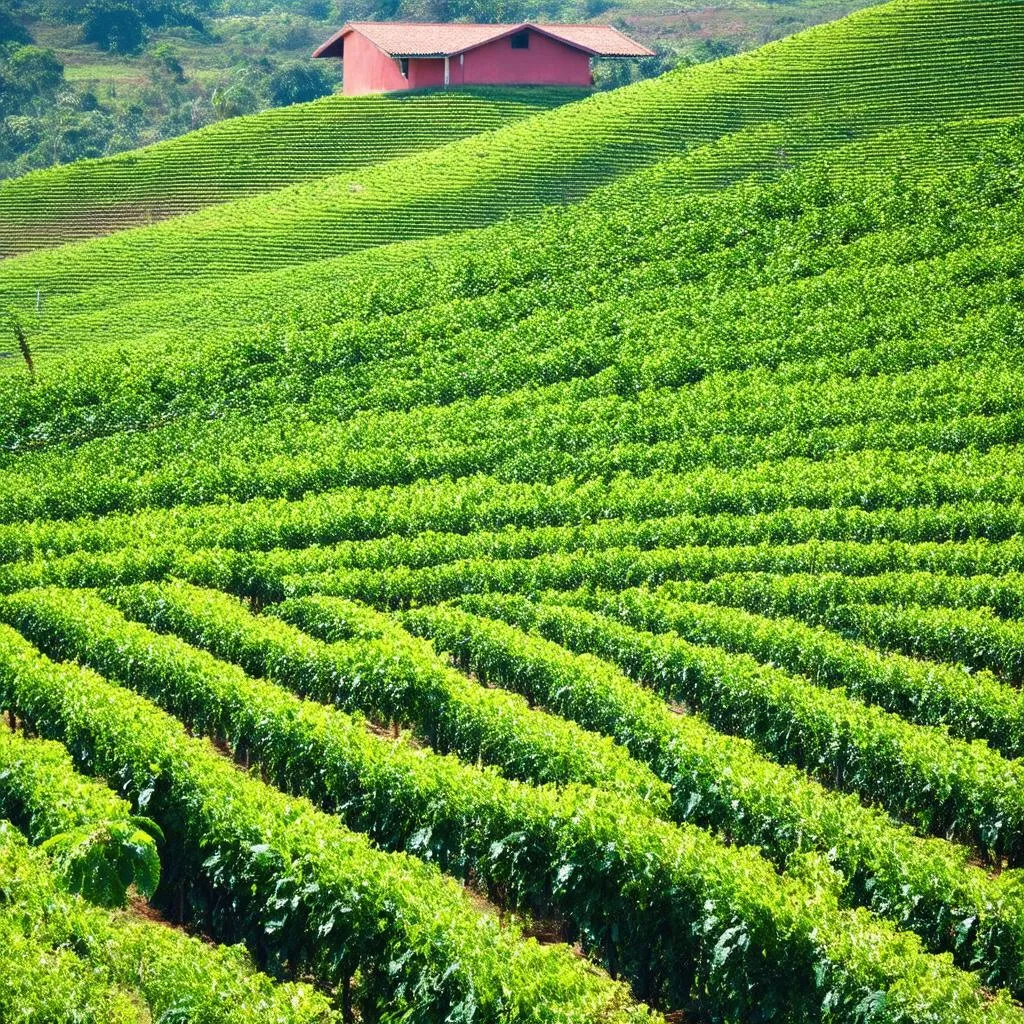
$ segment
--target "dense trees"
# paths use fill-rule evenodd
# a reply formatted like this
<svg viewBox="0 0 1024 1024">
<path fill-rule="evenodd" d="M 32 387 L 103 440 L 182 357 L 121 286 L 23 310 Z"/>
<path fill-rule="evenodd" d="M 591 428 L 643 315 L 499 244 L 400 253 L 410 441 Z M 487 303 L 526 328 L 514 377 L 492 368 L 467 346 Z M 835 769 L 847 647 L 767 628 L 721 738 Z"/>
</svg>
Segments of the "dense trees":
<svg viewBox="0 0 1024 1024">
<path fill-rule="evenodd" d="M 266 82 L 267 93 L 273 106 L 281 106 L 310 101 L 331 93 L 334 84 L 331 76 L 323 66 L 297 62 L 281 66 L 271 73 Z"/>
</svg>

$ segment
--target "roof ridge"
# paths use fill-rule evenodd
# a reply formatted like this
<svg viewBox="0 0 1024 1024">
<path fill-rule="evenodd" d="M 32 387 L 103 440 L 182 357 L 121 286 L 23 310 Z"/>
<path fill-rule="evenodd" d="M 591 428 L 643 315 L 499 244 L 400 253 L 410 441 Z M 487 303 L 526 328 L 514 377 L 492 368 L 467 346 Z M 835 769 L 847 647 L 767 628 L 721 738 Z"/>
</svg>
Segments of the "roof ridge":
<svg viewBox="0 0 1024 1024">
<path fill-rule="evenodd" d="M 403 27 L 451 27 L 458 28 L 481 27 L 491 28 L 510 27 L 528 24 L 536 24 L 541 25 L 545 23 L 535 23 L 524 21 L 501 23 L 479 22 L 435 22 L 413 21 L 350 21 L 346 21 L 346 25 L 369 25 Z"/>
<path fill-rule="evenodd" d="M 335 45 L 348 32 L 358 32 L 391 57 L 425 56 L 429 57 L 452 56 L 467 52 L 525 29 L 530 29 L 570 47 L 595 56 L 645 56 L 652 52 L 613 26 L 607 24 L 552 22 L 523 20 L 515 22 L 428 22 L 404 21 L 346 21 L 344 26 L 314 51 L 313 57 L 340 55 L 340 47 Z"/>
</svg>

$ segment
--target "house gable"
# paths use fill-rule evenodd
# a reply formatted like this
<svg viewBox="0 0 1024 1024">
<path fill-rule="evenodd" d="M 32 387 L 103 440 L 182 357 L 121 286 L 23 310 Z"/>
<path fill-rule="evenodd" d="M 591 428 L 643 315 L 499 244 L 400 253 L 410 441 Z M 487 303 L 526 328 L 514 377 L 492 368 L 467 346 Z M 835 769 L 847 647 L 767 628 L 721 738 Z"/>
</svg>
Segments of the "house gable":
<svg viewBox="0 0 1024 1024">
<path fill-rule="evenodd" d="M 590 65 L 590 54 L 546 34 L 529 28 L 503 34 L 498 38 L 469 50 L 452 59 L 452 63 L 460 63 L 460 72 L 457 81 L 463 84 L 496 85 L 562 85 L 586 87 L 592 84 Z M 521 31 L 525 35 L 528 44 L 526 48 L 519 48 L 513 44 Z"/>
</svg>

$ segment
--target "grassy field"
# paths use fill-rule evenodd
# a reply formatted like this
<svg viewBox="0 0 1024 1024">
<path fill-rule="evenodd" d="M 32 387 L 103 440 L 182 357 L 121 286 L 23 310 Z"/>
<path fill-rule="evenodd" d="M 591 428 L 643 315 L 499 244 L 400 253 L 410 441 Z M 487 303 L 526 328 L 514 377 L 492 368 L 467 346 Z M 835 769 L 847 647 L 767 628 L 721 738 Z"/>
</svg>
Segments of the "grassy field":
<svg viewBox="0 0 1024 1024">
<path fill-rule="evenodd" d="M 1024 1024 L 1024 361 L 1024 97 L 1019 90 L 1024 3 L 899 0 L 747 55 L 548 111 L 417 155 L 225 202 L 145 228 L 14 258 L 0 268 L 8 296 L 39 281 L 44 309 L 21 312 L 35 373 L 11 347 L 0 402 L 0 707 L 12 727 L 0 741 L 0 971 L 40 1018 L 81 1021 L 408 1021 L 417 1024 L 676 1024 L 679 1020 L 803 1024 Z"/>
<path fill-rule="evenodd" d="M 8 256 L 155 221 L 217 203 L 274 190 L 293 183 L 362 168 L 496 128 L 580 97 L 579 89 L 513 88 L 350 98 L 336 96 L 291 108 L 278 108 L 247 117 L 229 119 L 177 139 L 100 160 L 82 161 L 0 182 L 0 256 Z"/>
<path fill-rule="evenodd" d="M 252 271 L 297 264 L 393 242 L 482 226 L 504 217 L 534 213 L 547 205 L 575 202 L 602 185 L 673 156 L 686 153 L 694 162 L 691 181 L 700 187 L 701 147 L 711 146 L 705 187 L 716 188 L 753 173 L 772 173 L 800 158 L 907 124 L 927 124 L 943 118 L 988 119 L 1020 114 L 1024 102 L 1018 82 L 1024 71 L 1024 25 L 1018 0 L 898 0 L 746 54 L 682 71 L 561 107 L 497 131 L 341 175 L 327 176 L 110 237 L 15 258 L 0 264 L 0 300 L 26 317 L 33 333 L 62 332 L 65 316 Z M 721 157 L 729 136 L 750 132 L 729 161 Z M 796 146 L 778 145 L 792 123 Z M 37 291 L 42 294 L 42 314 L 33 315 Z M 234 149 L 226 148 L 218 158 L 229 162 Z M 879 65 L 878 51 L 893 55 Z"/>
<path fill-rule="evenodd" d="M 103 61 L 99 62 L 74 64 L 66 67 L 65 78 L 71 82 L 84 82 L 93 85 L 112 82 L 120 84 L 126 82 L 138 83 L 143 78 L 138 68 L 131 64 L 123 61 Z"/>
</svg>

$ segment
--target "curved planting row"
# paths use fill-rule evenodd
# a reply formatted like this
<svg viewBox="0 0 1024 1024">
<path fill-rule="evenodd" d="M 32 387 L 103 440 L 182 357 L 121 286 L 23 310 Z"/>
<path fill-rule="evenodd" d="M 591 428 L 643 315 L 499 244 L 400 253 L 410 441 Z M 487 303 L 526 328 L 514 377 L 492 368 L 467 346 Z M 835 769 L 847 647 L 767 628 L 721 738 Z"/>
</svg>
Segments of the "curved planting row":
<svg viewBox="0 0 1024 1024">
<path fill-rule="evenodd" d="M 659 616 L 649 604 L 646 627 L 655 632 L 673 632 L 692 643 L 714 646 L 735 653 L 747 653 L 763 663 L 770 662 L 828 688 L 841 687 L 849 694 L 919 724 L 948 726 L 951 734 L 965 740 L 983 739 L 1005 756 L 1016 759 L 1024 753 L 1024 698 L 1018 690 L 1002 683 L 987 672 L 970 673 L 947 663 L 921 661 L 898 654 L 882 653 L 864 643 L 786 616 L 768 617 L 707 599 L 730 586 L 732 577 L 713 578 L 708 584 L 685 582 L 664 584 L 657 592 L 662 599 Z M 553 596 L 554 601 L 614 612 L 619 603 L 619 594 L 583 590 Z M 647 600 L 647 593 L 624 591 L 621 596 Z M 771 577 L 784 584 L 791 577 Z"/>
<path fill-rule="evenodd" d="M 74 656 L 149 695 L 171 711 L 256 760 L 284 788 L 309 794 L 390 846 L 407 847 L 462 875 L 469 871 L 514 904 L 564 914 L 566 923 L 646 997 L 685 1007 L 699 991 L 701 1005 L 725 1016 L 774 1005 L 791 1020 L 804 1019 L 821 998 L 821 983 L 812 981 L 813 970 L 841 954 L 834 971 L 846 973 L 851 994 L 865 981 L 864 963 L 876 964 L 880 947 L 905 950 L 905 941 L 879 924 L 829 905 L 806 881 L 780 880 L 752 853 L 731 850 L 694 829 L 656 822 L 631 805 L 587 789 L 539 790 L 372 735 L 361 723 L 335 711 L 301 701 L 175 639 L 153 633 L 126 620 L 93 596 L 54 593 L 24 594 L 19 603 L 18 625 L 56 655 Z M 180 586 L 116 592 L 110 596 L 132 614 L 166 627 L 201 593 Z"/>
<path fill-rule="evenodd" d="M 663 809 L 668 805 L 668 791 L 651 770 L 632 759 L 625 750 L 605 737 L 589 733 L 572 722 L 530 707 L 521 697 L 499 690 L 484 689 L 435 657 L 432 647 L 395 627 L 380 636 L 327 645 L 276 617 L 253 615 L 233 598 L 213 591 L 180 587 L 162 589 L 159 602 L 131 604 L 128 596 L 119 597 L 149 623 L 238 664 L 253 675 L 268 677 L 305 697 L 365 715 L 381 725 L 411 725 L 416 736 L 438 752 L 453 752 L 467 762 L 499 766 L 505 775 L 535 784 L 577 782 Z M 14 622 L 31 621 L 31 591 L 0 600 L 0 615 Z M 50 599 L 59 607 L 60 591 L 53 591 Z"/>
<path fill-rule="evenodd" d="M 277 600 L 289 595 L 324 593 L 395 607 L 416 603 L 432 603 L 476 592 L 528 592 L 546 589 L 572 590 L 584 585 L 613 590 L 680 579 L 708 580 L 726 574 L 760 572 L 783 574 L 818 572 L 868 576 L 886 572 L 926 572 L 974 575 L 1013 573 L 1024 569 L 1024 541 L 1016 535 L 1004 540 L 975 539 L 957 543 L 886 541 L 867 542 L 816 540 L 787 545 L 755 544 L 718 547 L 699 545 L 670 548 L 641 548 L 631 545 L 603 549 L 558 551 L 529 558 L 472 558 L 414 568 L 398 565 L 384 569 L 349 569 L 344 564 L 346 555 L 329 548 L 259 552 L 213 549 L 185 549 L 157 544 L 104 553 L 79 552 L 58 558 L 15 562 L 0 567 L 0 594 L 41 585 L 98 586 L 156 580 L 173 575 L 264 599 Z"/>
<path fill-rule="evenodd" d="M 933 949 L 952 949 L 965 965 L 983 964 L 989 978 L 1019 990 L 1017 944 L 1024 917 L 1017 872 L 1007 872 L 992 886 L 981 871 L 967 867 L 968 851 L 940 841 L 918 839 L 878 811 L 866 809 L 855 799 L 827 791 L 796 770 L 779 766 L 757 755 L 749 743 L 719 733 L 700 720 L 668 711 L 662 702 L 594 658 L 576 658 L 558 647 L 451 609 L 422 609 L 402 616 L 409 625 L 425 631 L 492 681 L 511 687 L 589 727 L 613 735 L 673 787 L 672 817 L 707 826 L 734 840 L 757 845 L 782 867 L 809 850 L 826 851 L 845 879 L 849 897 L 917 931 Z M 274 611 L 328 641 L 387 628 L 383 617 L 336 598 L 308 598 L 286 601 Z M 478 601 L 481 610 L 519 616 L 523 622 L 552 629 L 559 609 L 535 608 L 525 601 Z M 167 597 L 149 618 L 183 627 L 178 601 Z M 577 645 L 586 651 L 591 640 L 581 629 Z M 194 623 L 185 633 L 194 639 L 200 633 Z"/>
<path fill-rule="evenodd" d="M 706 580 L 729 573 L 757 571 L 787 575 L 797 572 L 840 572 L 855 576 L 897 571 L 955 572 L 969 574 L 1020 571 L 1024 566 L 1024 542 L 1017 535 L 1005 541 L 974 540 L 957 543 L 883 541 L 868 543 L 817 540 L 791 545 L 756 544 L 731 547 L 691 547 L 643 549 L 630 545 L 593 552 L 581 550 L 510 559 L 466 559 L 418 569 L 399 566 L 384 570 L 330 569 L 331 551 L 277 552 L 266 555 L 230 552 L 199 552 L 170 559 L 176 573 L 202 580 L 218 580 L 222 585 L 274 599 L 291 594 L 325 594 L 350 597 L 384 606 L 399 607 L 413 603 L 434 603 L 474 592 L 529 592 L 547 589 L 571 590 L 585 585 L 615 590 L 679 579 Z M 38 568 L 8 569 L 9 586 L 34 579 Z M 95 566 L 99 572 L 116 572 L 116 560 Z M 86 571 L 94 564 L 86 560 Z"/>
<path fill-rule="evenodd" d="M 879 329 L 889 331 L 907 354 L 903 361 L 913 380 L 916 364 L 990 350 L 995 358 L 974 372 L 976 404 L 967 397 L 958 413 L 955 387 L 925 388 L 903 406 L 905 425 L 898 422 L 899 403 L 889 399 L 892 435 L 870 419 L 844 423 L 838 398 L 817 431 L 789 423 L 772 435 L 770 419 L 763 424 L 764 433 L 727 427 L 736 416 L 711 416 L 711 443 L 701 444 L 708 431 L 688 438 L 685 387 L 714 372 L 714 365 L 672 366 L 689 347 L 694 322 L 704 319 L 704 294 L 694 294 L 695 305 L 672 330 L 668 322 L 654 329 L 667 337 L 663 357 L 646 362 L 647 338 L 636 338 L 606 311 L 605 366 L 581 366 L 579 379 L 549 383 L 543 362 L 526 379 L 479 383 L 482 396 L 458 398 L 439 381 L 432 393 L 396 386 L 396 395 L 340 422 L 334 394 L 366 360 L 366 323 L 341 333 L 335 358 L 324 358 L 319 333 L 310 338 L 307 376 L 294 379 L 303 363 L 273 329 L 267 338 L 220 337 L 217 344 L 235 360 L 236 383 L 221 395 L 208 366 L 188 363 L 198 325 L 190 324 L 185 338 L 171 346 L 176 354 L 166 376 L 122 400 L 93 365 L 81 397 L 83 424 L 95 421 L 97 388 L 104 394 L 103 410 L 123 409 L 126 433 L 89 442 L 73 452 L 23 452 L 19 469 L 35 477 L 30 487 L 15 474 L 0 474 L 0 482 L 9 495 L 9 519 L 38 515 L 65 515 L 214 499 L 226 493 L 239 497 L 296 495 L 333 486 L 395 484 L 438 473 L 494 472 L 519 481 L 618 468 L 643 473 L 659 468 L 675 471 L 710 464 L 735 468 L 762 459 L 804 454 L 812 458 L 898 443 L 957 450 L 968 442 L 981 446 L 1012 442 L 1020 436 L 1012 399 L 1012 373 L 998 367 L 1011 364 L 1019 346 L 1019 312 L 1016 308 L 1012 258 L 981 271 L 973 265 L 985 256 L 965 254 L 951 271 L 950 289 L 935 289 L 934 276 L 923 266 L 904 319 L 893 323 L 891 303 L 878 310 Z M 756 234 L 766 220 L 789 242 L 803 248 L 819 242 L 824 224 L 841 237 L 815 248 L 815 260 L 832 251 L 864 255 L 849 239 L 876 228 L 881 235 L 879 260 L 892 262 L 892 239 L 884 227 L 889 216 L 900 224 L 928 210 L 917 233 L 925 246 L 957 244 L 970 224 L 984 236 L 998 223 L 990 205 L 980 210 L 978 195 L 1012 188 L 1008 172 L 992 165 L 991 180 L 950 183 L 963 212 L 957 231 L 935 230 L 948 225 L 949 209 L 926 189 L 912 199 L 902 191 L 865 188 L 852 224 L 846 221 L 850 197 L 835 185 L 818 192 L 812 175 L 796 212 L 792 208 L 792 182 L 780 187 L 777 203 L 755 192 L 726 197 L 732 235 L 757 235 L 739 246 L 774 286 L 783 269 L 765 270 L 762 259 L 782 241 L 772 229 Z M 824 347 L 816 317 L 833 296 L 814 296 L 799 321 L 780 324 L 767 369 L 816 345 L 826 363 L 817 370 L 831 385 L 821 391 L 871 391 L 857 376 L 900 371 L 900 359 L 872 364 L 871 335 L 852 339 L 856 366 L 838 370 L 829 355 L 836 348 L 829 330 Z M 52 409 L 36 397 L 45 390 L 25 383 L 11 410 L 21 441 L 11 442 L 14 450 L 48 441 L 52 417 L 62 418 L 67 388 L 54 388 Z M 505 284 L 508 254 L 501 250 L 481 271 L 477 253 L 463 261 L 459 275 L 469 291 Z M 677 201 L 655 211 L 645 232 L 631 225 L 635 210 L 620 215 L 621 235 L 644 247 L 679 215 Z M 176 395 L 194 378 L 201 393 L 143 415 L 146 394 Z M 91 472 L 98 458 L 121 465 L 116 486 L 99 487 Z M 701 263 L 703 232 L 720 217 L 695 217 L 694 260 Z M 952 354 L 942 347 L 951 322 L 963 320 L 965 334 Z M 244 408 L 228 414 L 234 395 L 262 395 L 254 415 Z M 475 355 L 472 344 L 447 371 L 456 381 L 465 376 L 464 363 Z M 866 282 L 852 286 L 850 321 L 855 324 Z M 281 405 L 293 402 L 303 407 L 305 420 L 276 416 Z M 718 349 L 735 347 L 736 309 Z M 931 341 L 916 337 L 913 325 L 924 319 L 930 324 Z M 587 355 L 568 346 L 566 372 Z M 945 422 L 928 413 L 932 405 L 954 411 Z M 214 456 L 229 447 L 236 454 L 229 468 Z M 822 209 L 843 209 L 834 228 Z M 395 435 L 404 438 L 400 459 L 391 444 Z M 429 294 L 435 281 L 425 274 L 419 286 Z M 379 369 L 366 371 L 370 380 L 389 379 Z M 1010 200 L 1004 199 L 1008 219 L 1017 215 Z M 675 400 L 682 415 L 664 415 Z M 608 212 L 590 211 L 590 219 L 600 222 Z M 973 294 L 977 309 L 960 307 Z M 657 309 L 639 311 L 644 324 Z M 505 314 L 514 323 L 517 312 L 514 304 Z M 756 319 L 741 335 L 755 334 Z M 571 238 L 578 237 L 575 210 Z M 910 382 L 895 385 L 913 394 Z M 737 248 L 736 236 L 724 247 Z"/>
<path fill-rule="evenodd" d="M 848 698 L 841 691 L 825 689 L 744 656 L 691 644 L 674 635 L 659 636 L 622 629 L 620 635 L 631 632 L 645 682 L 666 699 L 691 706 L 722 731 L 746 737 L 777 760 L 799 766 L 833 787 L 859 793 L 929 833 L 956 837 L 992 855 L 1018 865 L 1024 856 L 1024 806 L 1020 805 L 1022 765 L 1001 757 L 979 742 L 969 745 L 950 739 L 944 731 L 910 724 L 898 717 Z M 517 629 L 452 609 L 421 609 L 404 613 L 403 622 L 455 653 L 475 673 L 491 677 L 546 704 L 553 698 L 533 686 L 553 687 L 550 692 L 568 703 L 568 692 L 556 689 L 545 672 L 530 673 L 528 656 L 520 670 L 519 649 L 526 643 Z M 657 608 L 657 599 L 635 592 L 618 597 L 617 611 L 633 626 L 648 628 L 647 607 Z M 467 605 L 499 616 L 504 612 L 515 616 L 521 604 L 493 596 L 469 601 Z M 596 653 L 605 650 L 598 621 L 586 641 Z M 614 698 L 628 708 L 631 685 Z M 625 658 L 627 649 L 614 649 L 614 660 Z"/>
<path fill-rule="evenodd" d="M 344 487 L 372 488 L 410 484 L 427 477 L 489 474 L 506 481 L 549 482 L 568 476 L 590 477 L 604 473 L 684 473 L 711 467 L 736 471 L 792 458 L 822 459 L 885 448 L 890 442 L 901 448 L 953 453 L 968 445 L 983 450 L 1018 443 L 1024 433 L 1020 411 L 911 423 L 827 427 L 819 431 L 794 430 L 758 437 L 736 434 L 677 440 L 650 440 L 648 425 L 631 426 L 637 411 L 621 399 L 604 394 L 621 386 L 610 371 L 546 394 L 553 389 L 525 389 L 509 397 L 416 408 L 412 413 L 372 413 L 346 421 L 265 422 L 265 418 L 227 416 L 212 422 L 183 420 L 157 432 L 132 432 L 72 449 L 25 453 L 18 474 L 0 469 L 0 482 L 9 494 L 4 521 L 41 517 L 70 518 L 83 514 L 214 501 L 219 494 L 242 500 L 259 497 L 299 497 L 309 492 Z M 93 475 L 98 457 L 121 464 L 117 480 L 101 481 Z M 234 449 L 230 466 L 218 460 L 218 445 Z M 206 458 L 180 452 L 186 436 Z M 558 446 L 551 450 L 538 443 L 546 437 Z"/>
<path fill-rule="evenodd" d="M 481 89 L 397 97 L 374 95 L 356 98 L 337 96 L 242 117 L 234 117 L 178 138 L 127 153 L 38 171 L 0 184 L 0 256 L 8 256 L 147 223 L 214 203 L 280 188 L 293 182 L 356 169 L 498 127 L 579 97 L 579 89 Z"/>
<path fill-rule="evenodd" d="M 670 589 L 678 599 L 711 602 L 739 607 L 770 616 L 793 616 L 813 622 L 833 605 L 866 604 L 910 605 L 956 609 L 990 608 L 1002 618 L 1019 618 L 1024 610 L 1024 575 L 1012 570 L 1001 575 L 979 574 L 964 575 L 919 571 L 850 577 L 835 573 L 775 575 L 751 573 L 731 574 L 703 583 L 676 583 Z M 984 532 L 989 539 L 1000 532 L 999 519 L 1004 515 L 1008 526 L 1013 524 L 1006 537 L 1024 532 L 1024 523 L 1012 522 L 1024 508 L 1015 504 L 1001 506 Z M 921 510 L 926 521 L 930 510 Z"/>
<path fill-rule="evenodd" d="M 1013 263 L 1024 257 L 1013 222 L 1000 225 L 1006 245 L 994 245 L 992 222 L 926 245 L 899 267 L 884 264 L 892 249 L 877 195 L 862 203 L 859 252 L 851 267 L 844 247 L 817 250 L 818 276 L 780 283 L 769 278 L 753 289 L 732 279 L 757 272 L 764 246 L 753 241 L 735 246 L 736 231 L 760 235 L 766 226 L 741 203 L 711 212 L 693 202 L 669 215 L 657 205 L 629 214 L 631 232 L 605 214 L 580 232 L 580 210 L 572 211 L 572 243 L 564 239 L 564 216 L 543 218 L 529 235 L 507 229 L 492 243 L 515 254 L 515 267 L 494 294 L 480 288 L 480 279 L 495 276 L 488 251 L 431 253 L 432 275 L 405 266 L 397 279 L 380 265 L 347 267 L 352 295 L 339 287 L 340 265 L 329 276 L 302 275 L 300 299 L 282 286 L 235 291 L 236 305 L 220 293 L 192 296 L 185 325 L 141 337 L 132 330 L 130 357 L 113 358 L 108 351 L 68 358 L 61 384 L 44 376 L 30 389 L 11 374 L 11 405 L 0 413 L 0 448 L 30 451 L 62 441 L 80 442 L 218 407 L 238 413 L 265 410 L 284 391 L 303 401 L 314 420 L 347 419 L 364 412 L 410 412 L 417 406 L 512 394 L 526 385 L 565 386 L 613 367 L 621 397 L 633 397 L 647 431 L 659 436 L 650 405 L 664 409 L 660 437 L 671 427 L 685 436 L 759 435 L 856 423 L 872 410 L 879 419 L 916 421 L 1013 411 L 1015 334 Z M 814 336 L 807 328 L 823 298 L 847 328 L 838 335 Z M 595 264 L 625 247 L 618 260 L 631 262 L 627 276 L 595 271 Z M 929 203 L 913 207 L 901 196 L 903 216 L 928 224 Z M 558 287 L 538 289 L 535 280 L 558 266 Z M 865 269 L 866 247 L 874 241 L 882 265 Z M 885 279 L 884 293 L 865 292 L 865 277 Z M 940 310 L 924 285 L 945 290 Z M 102 325 L 108 341 L 124 328 L 116 322 Z M 259 390 L 248 388 L 254 372 L 265 382 Z M 965 265 L 978 280 L 964 286 Z M 317 322 L 330 306 L 330 326 Z"/>
<path fill-rule="evenodd" d="M 1024 498 L 1024 467 L 1017 449 L 959 454 L 867 452 L 853 458 L 812 462 L 798 458 L 776 465 L 767 480 L 763 468 L 732 473 L 712 470 L 689 474 L 642 477 L 626 474 L 580 482 L 564 479 L 548 484 L 503 483 L 482 475 L 453 481 L 427 480 L 402 487 L 337 490 L 296 499 L 227 503 L 114 515 L 99 520 L 47 521 L 0 525 L 0 562 L 117 550 L 142 544 L 179 544 L 193 548 L 214 547 L 257 551 L 380 539 L 385 548 L 409 537 L 410 549 L 445 547 L 444 537 L 413 541 L 413 535 L 427 531 L 453 535 L 447 542 L 456 551 L 500 550 L 502 538 L 488 539 L 489 531 L 540 531 L 530 550 L 544 550 L 545 528 L 595 526 L 582 536 L 591 542 L 614 535 L 617 526 L 594 521 L 610 517 L 633 523 L 642 540 L 645 520 L 659 520 L 679 544 L 795 543 L 816 538 L 840 540 L 962 540 L 979 535 L 1002 540 L 1020 532 L 1019 499 Z M 456 539 L 484 531 L 483 541 Z"/>
<path fill-rule="evenodd" d="M 861 579 L 829 574 L 796 574 L 782 577 L 732 576 L 700 585 L 682 584 L 672 587 L 672 596 L 738 606 L 775 615 L 790 615 L 884 649 L 897 650 L 911 655 L 990 669 L 1014 685 L 1020 685 L 1024 671 L 1024 630 L 1019 622 L 996 619 L 991 610 L 1011 619 L 1020 615 L 1023 590 L 1019 571 L 1012 571 L 1000 576 L 977 574 L 965 576 L 942 573 L 888 573 Z"/>
<path fill-rule="evenodd" d="M 53 317 L 80 306 L 114 306 L 125 301 L 125 280 L 135 282 L 134 294 L 151 294 L 338 253 L 490 224 L 505 217 L 579 199 L 608 181 L 623 180 L 622 193 L 638 187 L 629 175 L 669 158 L 698 151 L 688 190 L 719 186 L 752 174 L 769 175 L 786 166 L 776 133 L 761 138 L 757 130 L 801 118 L 806 130 L 796 132 L 796 152 L 802 159 L 848 141 L 947 118 L 990 118 L 1021 113 L 1018 81 L 1021 72 L 1019 10 L 1013 0 L 901 2 L 865 11 L 750 53 L 677 72 L 553 111 L 494 133 L 485 148 L 472 138 L 356 174 L 343 174 L 207 209 L 178 220 L 79 245 L 77 253 L 32 253 L 14 260 L 2 278 L 3 297 L 27 308 L 29 286 L 57 293 Z M 754 151 L 723 162 L 700 163 L 700 147 L 747 130 Z"/>
<path fill-rule="evenodd" d="M 77 757 L 114 781 L 163 828 L 167 838 L 166 874 L 181 888 L 192 919 L 224 941 L 246 940 L 262 960 L 282 971 L 309 973 L 329 987 L 339 986 L 366 1013 L 403 1011 L 419 1020 L 441 1022 L 474 1008 L 491 1020 L 588 1022 L 654 1019 L 644 1008 L 630 1004 L 623 989 L 583 966 L 565 946 L 543 947 L 475 910 L 459 887 L 430 867 L 403 855 L 379 853 L 368 842 L 299 798 L 286 796 L 239 772 L 205 743 L 189 738 L 181 724 L 146 701 L 79 668 L 51 663 L 8 627 L 0 629 L 0 700 L 45 735 L 62 740 Z"/>
</svg>

